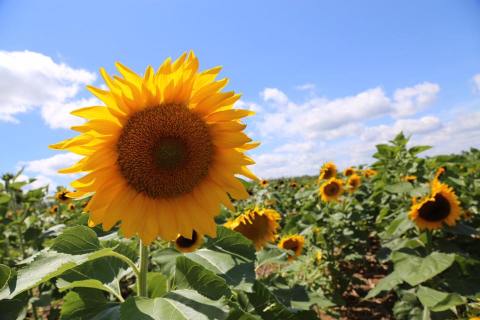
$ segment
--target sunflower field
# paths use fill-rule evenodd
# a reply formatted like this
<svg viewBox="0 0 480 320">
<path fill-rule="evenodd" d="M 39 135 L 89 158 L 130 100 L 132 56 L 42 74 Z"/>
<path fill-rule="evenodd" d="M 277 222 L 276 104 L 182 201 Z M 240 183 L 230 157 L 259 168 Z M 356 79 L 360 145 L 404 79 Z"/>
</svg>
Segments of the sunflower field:
<svg viewBox="0 0 480 320">
<path fill-rule="evenodd" d="M 83 158 L 62 173 L 76 173 L 72 186 L 49 190 L 48 186 L 36 189 L 29 187 L 31 181 L 20 180 L 22 172 L 3 175 L 0 190 L 0 319 L 149 319 L 182 320 L 221 319 L 228 320 L 281 319 L 480 319 L 480 150 L 474 149 L 455 155 L 420 157 L 430 146 L 407 146 L 409 138 L 400 132 L 390 143 L 377 145 L 373 164 L 340 168 L 333 162 L 319 164 L 318 175 L 261 180 L 248 168 L 255 162 L 246 154 L 258 145 L 243 132 L 246 126 L 241 120 L 253 112 L 232 107 L 240 96 L 233 92 L 223 92 L 227 79 L 215 80 L 221 68 L 199 71 L 197 57 L 191 52 L 174 61 L 166 60 L 156 72 L 149 66 L 143 76 L 118 63 L 119 76 L 111 76 L 101 69 L 107 87 L 88 89 L 106 105 L 78 109 L 72 113 L 87 120 L 85 124 L 71 128 L 79 135 L 50 147 L 78 154 Z"/>
</svg>

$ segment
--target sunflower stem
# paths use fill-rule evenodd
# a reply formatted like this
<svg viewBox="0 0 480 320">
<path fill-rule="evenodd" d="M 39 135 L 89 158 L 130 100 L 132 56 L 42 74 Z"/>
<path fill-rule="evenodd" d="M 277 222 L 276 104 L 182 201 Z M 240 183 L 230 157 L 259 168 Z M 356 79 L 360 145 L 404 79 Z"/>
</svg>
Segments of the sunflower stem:
<svg viewBox="0 0 480 320">
<path fill-rule="evenodd" d="M 137 290 L 138 296 L 143 297 L 147 297 L 147 280 L 148 266 L 149 248 L 148 246 L 143 244 L 142 240 L 140 240 L 139 247 L 140 265 L 139 267 L 140 271 L 139 276 L 137 280 L 137 286 L 138 286 Z"/>
<path fill-rule="evenodd" d="M 432 251 L 432 231 L 428 229 L 426 231 L 426 249 L 428 254 L 430 254 Z"/>
</svg>

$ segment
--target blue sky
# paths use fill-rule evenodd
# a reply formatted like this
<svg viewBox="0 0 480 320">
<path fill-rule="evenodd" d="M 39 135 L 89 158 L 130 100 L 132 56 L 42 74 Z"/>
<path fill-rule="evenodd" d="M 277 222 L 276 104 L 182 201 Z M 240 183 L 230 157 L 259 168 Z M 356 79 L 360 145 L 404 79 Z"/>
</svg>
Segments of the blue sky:
<svg viewBox="0 0 480 320">
<path fill-rule="evenodd" d="M 231 79 L 229 88 L 243 93 L 242 105 L 257 110 L 257 116 L 249 120 L 249 132 L 264 144 L 252 155 L 258 162 L 256 172 L 265 177 L 315 173 L 323 161 L 334 160 L 342 166 L 369 161 L 374 145 L 389 139 L 400 129 L 412 133 L 414 143 L 428 143 L 435 146 L 433 153 L 456 152 L 480 144 L 480 1 L 423 0 L 411 1 L 240 1 L 235 4 L 230 1 L 26 1 L 0 0 L 0 133 L 2 145 L 0 172 L 12 171 L 22 165 L 26 166 L 28 176 L 42 176 L 42 181 L 64 183 L 54 172 L 63 162 L 71 162 L 73 158 L 59 157 L 47 145 L 73 135 L 66 127 L 69 122 L 67 110 L 92 100 L 84 88 L 87 83 L 101 84 L 96 73 L 101 66 L 113 73 L 113 63 L 118 60 L 138 71 L 143 71 L 147 64 L 157 66 L 168 56 L 175 57 L 189 49 L 195 50 L 203 68 L 219 65 L 225 66 L 221 74 Z"/>
</svg>

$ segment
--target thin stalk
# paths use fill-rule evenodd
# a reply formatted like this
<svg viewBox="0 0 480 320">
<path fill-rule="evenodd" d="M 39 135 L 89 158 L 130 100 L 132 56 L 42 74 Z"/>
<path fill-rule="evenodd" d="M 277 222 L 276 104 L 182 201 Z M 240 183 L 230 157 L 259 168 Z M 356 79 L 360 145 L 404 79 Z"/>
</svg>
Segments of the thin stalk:
<svg viewBox="0 0 480 320">
<path fill-rule="evenodd" d="M 140 272 L 135 263 L 132 261 L 127 257 L 114 251 L 113 251 L 108 254 L 111 256 L 118 258 L 126 263 L 131 267 L 134 272 L 137 279 L 140 277 Z"/>
<path fill-rule="evenodd" d="M 428 254 L 430 254 L 432 251 L 432 231 L 428 229 L 426 231 L 426 249 Z"/>
<path fill-rule="evenodd" d="M 143 297 L 147 297 L 147 281 L 148 265 L 149 247 L 143 244 L 144 243 L 140 240 L 139 248 L 140 264 L 140 268 L 139 266 L 140 271 L 139 276 L 137 279 L 138 291 L 138 296 Z"/>
</svg>

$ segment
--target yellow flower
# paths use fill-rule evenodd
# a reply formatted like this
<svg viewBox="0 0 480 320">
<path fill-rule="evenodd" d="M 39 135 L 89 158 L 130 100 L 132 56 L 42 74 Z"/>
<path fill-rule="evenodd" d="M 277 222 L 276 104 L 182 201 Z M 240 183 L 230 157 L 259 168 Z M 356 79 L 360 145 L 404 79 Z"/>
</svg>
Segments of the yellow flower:
<svg viewBox="0 0 480 320">
<path fill-rule="evenodd" d="M 178 235 L 176 240 L 175 241 L 175 247 L 178 251 L 186 253 L 195 251 L 197 249 L 203 244 L 203 235 L 199 234 L 194 230 L 193 229 L 192 235 L 188 238 L 181 235 Z"/>
<path fill-rule="evenodd" d="M 407 182 L 413 183 L 414 182 L 417 180 L 417 177 L 413 175 L 409 175 L 405 176 L 401 179 Z"/>
<path fill-rule="evenodd" d="M 51 215 L 55 215 L 58 211 L 59 209 L 58 205 L 53 205 L 53 206 L 49 208 L 49 212 Z"/>
<path fill-rule="evenodd" d="M 355 173 L 355 169 L 353 167 L 349 167 L 345 169 L 344 172 L 344 176 L 350 176 Z"/>
<path fill-rule="evenodd" d="M 289 254 L 288 259 L 290 261 L 297 257 L 301 255 L 305 241 L 305 238 L 301 235 L 291 235 L 289 236 L 284 236 L 280 241 L 278 245 L 279 248 L 286 250 L 290 250 L 294 252 L 294 256 Z"/>
<path fill-rule="evenodd" d="M 315 259 L 317 263 L 320 263 L 323 257 L 323 254 L 321 250 L 317 250 L 315 255 Z"/>
<path fill-rule="evenodd" d="M 357 174 L 352 174 L 347 181 L 347 186 L 349 187 L 349 191 L 352 192 L 353 192 L 358 189 L 358 188 L 361 184 L 361 177 Z"/>
<path fill-rule="evenodd" d="M 332 178 L 320 185 L 319 193 L 321 197 L 322 200 L 326 202 L 332 201 L 336 201 L 342 195 L 344 191 L 343 188 L 343 184 L 342 180 L 334 178 Z"/>
<path fill-rule="evenodd" d="M 366 178 L 368 178 L 377 174 L 378 172 L 376 170 L 372 169 L 369 168 L 369 169 L 364 170 L 363 173 Z"/>
<path fill-rule="evenodd" d="M 278 221 L 281 218 L 279 213 L 272 209 L 259 209 L 257 208 L 248 210 L 233 220 L 226 222 L 224 226 L 240 233 L 253 242 L 255 246 L 256 250 L 260 250 L 269 242 L 275 241 L 277 230 L 279 227 Z"/>
<path fill-rule="evenodd" d="M 115 64 L 122 76 L 112 78 L 101 68 L 101 73 L 109 90 L 88 87 L 90 91 L 105 104 L 76 110 L 71 113 L 88 120 L 83 125 L 72 127 L 81 134 L 50 147 L 55 149 L 66 150 L 82 155 L 82 159 L 71 167 L 60 171 L 64 173 L 83 172 L 87 174 L 71 184 L 77 191 L 68 195 L 75 198 L 93 195 L 84 211 L 88 211 L 93 225 L 101 224 L 106 231 L 120 221 L 121 232 L 127 237 L 138 234 L 145 244 L 149 244 L 158 236 L 166 240 L 175 240 L 178 234 L 189 238 L 194 231 L 214 237 L 217 233 L 214 218 L 220 211 L 221 204 L 233 209 L 227 193 L 238 200 L 249 197 L 242 183 L 235 176 L 239 174 L 252 179 L 258 179 L 246 166 L 255 163 L 243 153 L 259 145 L 243 133 L 245 126 L 240 120 L 253 112 L 232 108 L 241 95 L 220 91 L 227 85 L 228 79 L 215 80 L 221 68 L 217 67 L 202 72 L 198 71 L 199 61 L 192 51 L 173 62 L 169 58 L 155 71 L 150 65 L 143 75 L 139 75 L 119 63 Z"/>
<path fill-rule="evenodd" d="M 276 204 L 276 200 L 274 199 L 266 199 L 264 202 L 265 206 L 272 206 Z"/>
<path fill-rule="evenodd" d="M 297 182 L 295 181 L 291 181 L 290 183 L 290 187 L 293 188 L 297 188 L 298 186 Z"/>
<path fill-rule="evenodd" d="M 65 189 L 63 189 L 55 193 L 55 198 L 58 202 L 63 203 L 65 204 L 70 202 L 72 200 L 67 196 L 69 192 L 69 191 Z"/>
<path fill-rule="evenodd" d="M 319 180 L 327 180 L 336 176 L 337 172 L 337 168 L 335 164 L 332 162 L 327 162 L 322 166 L 319 177 Z"/>
<path fill-rule="evenodd" d="M 71 211 L 75 210 L 75 205 L 72 203 L 71 202 L 68 206 L 68 209 Z"/>
<path fill-rule="evenodd" d="M 269 182 L 268 181 L 263 179 L 263 180 L 260 181 L 260 185 L 263 187 L 267 187 L 269 184 Z"/>
<path fill-rule="evenodd" d="M 434 179 L 432 186 L 431 194 L 418 202 L 414 199 L 412 206 L 409 213 L 409 218 L 415 222 L 420 229 L 429 229 L 429 230 L 441 228 L 444 223 L 450 226 L 455 225 L 461 214 L 461 210 L 459 202 L 452 188 L 445 184 L 439 182 L 438 180 Z"/>
</svg>

